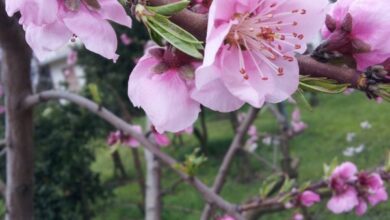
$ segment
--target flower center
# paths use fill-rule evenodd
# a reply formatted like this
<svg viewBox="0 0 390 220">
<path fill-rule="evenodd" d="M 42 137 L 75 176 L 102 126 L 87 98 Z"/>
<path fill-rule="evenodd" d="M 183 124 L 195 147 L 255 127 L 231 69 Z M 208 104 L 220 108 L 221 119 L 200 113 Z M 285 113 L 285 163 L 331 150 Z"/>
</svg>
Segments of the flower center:
<svg viewBox="0 0 390 220">
<path fill-rule="evenodd" d="M 237 47 L 239 52 L 240 72 L 243 75 L 244 79 L 249 79 L 245 66 L 245 60 L 243 57 L 243 51 L 246 51 L 255 65 L 258 72 L 263 80 L 268 80 L 268 78 L 261 69 L 259 59 L 271 68 L 278 77 L 284 75 L 284 68 L 276 65 L 273 61 L 279 58 L 281 58 L 290 62 L 294 61 L 294 57 L 290 55 L 292 51 L 302 48 L 304 35 L 292 31 L 298 26 L 298 22 L 291 20 L 297 15 L 306 15 L 306 9 L 296 9 L 289 11 L 277 11 L 278 4 L 274 3 L 268 6 L 264 6 L 264 0 L 260 0 L 257 6 L 250 12 L 242 14 L 236 14 L 232 17 L 235 22 L 226 38 L 225 42 L 231 46 Z"/>
</svg>

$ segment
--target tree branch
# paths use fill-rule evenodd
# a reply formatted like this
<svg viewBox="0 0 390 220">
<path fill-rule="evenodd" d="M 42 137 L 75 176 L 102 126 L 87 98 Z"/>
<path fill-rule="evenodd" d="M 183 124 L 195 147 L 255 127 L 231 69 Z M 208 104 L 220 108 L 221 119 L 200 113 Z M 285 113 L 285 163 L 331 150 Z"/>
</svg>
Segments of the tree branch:
<svg viewBox="0 0 390 220">
<path fill-rule="evenodd" d="M 252 107 L 249 110 L 245 119 L 239 127 L 227 153 L 226 154 L 220 167 L 216 177 L 212 188 L 213 192 L 219 194 L 221 191 L 225 182 L 226 177 L 230 166 L 233 159 L 236 153 L 240 148 L 242 144 L 244 138 L 249 128 L 255 120 L 257 115 L 260 110 Z M 213 208 L 211 204 L 206 204 L 206 205 L 203 211 L 201 219 L 205 220 L 209 219 L 212 212 Z"/>
<path fill-rule="evenodd" d="M 40 103 L 52 100 L 58 100 L 62 99 L 67 100 L 90 111 L 106 121 L 118 129 L 132 136 L 137 140 L 148 150 L 159 158 L 164 163 L 178 174 L 182 178 L 200 193 L 207 203 L 211 203 L 215 205 L 239 220 L 243 220 L 243 217 L 237 213 L 236 206 L 226 201 L 215 193 L 197 178 L 188 175 L 174 167 L 179 163 L 168 155 L 161 151 L 157 146 L 152 143 L 145 137 L 143 135 L 132 129 L 132 126 L 109 111 L 101 106 L 98 105 L 92 101 L 81 96 L 63 91 L 46 91 L 38 94 L 31 95 L 25 99 L 22 105 L 23 109 L 28 109 Z"/>
</svg>

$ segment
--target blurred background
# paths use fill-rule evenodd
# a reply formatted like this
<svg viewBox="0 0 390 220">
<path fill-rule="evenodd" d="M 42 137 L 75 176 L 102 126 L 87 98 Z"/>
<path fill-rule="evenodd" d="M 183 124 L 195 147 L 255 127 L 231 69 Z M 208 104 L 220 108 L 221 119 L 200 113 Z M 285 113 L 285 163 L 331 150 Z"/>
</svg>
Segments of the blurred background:
<svg viewBox="0 0 390 220">
<path fill-rule="evenodd" d="M 43 104 L 35 113 L 35 153 L 36 161 L 35 182 L 35 219 L 41 220 L 136 220 L 144 218 L 143 193 L 140 186 L 140 172 L 145 175 L 145 163 L 142 148 L 135 150 L 127 146 L 117 145 L 110 147 L 107 143 L 107 136 L 115 129 L 88 112 L 66 102 Z M 283 115 L 288 126 L 292 126 L 297 113 L 297 105 L 289 102 L 276 106 L 268 106 L 263 109 L 255 123 L 257 139 L 247 142 L 235 159 L 222 194 L 229 201 L 237 203 L 243 202 L 258 194 L 262 181 L 271 174 L 283 168 L 281 165 L 286 156 L 293 158 L 294 170 L 292 175 L 297 176 L 298 182 L 303 183 L 309 180 L 320 180 L 323 175 L 323 163 L 330 163 L 335 157 L 340 161 L 353 161 L 361 168 L 370 169 L 383 163 L 389 148 L 390 120 L 389 116 L 390 104 L 369 100 L 360 92 L 349 91 L 338 95 L 320 95 L 306 94 L 313 107 L 309 109 L 300 106 L 302 129 L 287 140 L 281 139 L 284 125 L 276 120 L 275 111 Z M 31 77 L 36 92 L 53 89 L 65 90 L 81 94 L 101 104 L 129 122 L 146 126 L 146 121 L 142 110 L 133 107 L 127 97 L 127 80 L 132 69 L 143 52 L 148 37 L 143 27 L 136 22 L 134 28 L 130 30 L 116 26 L 119 39 L 119 60 L 115 64 L 97 55 L 86 51 L 76 42 L 41 63 L 33 59 Z M 201 118 L 194 128 L 180 134 L 168 134 L 171 144 L 162 150 L 182 161 L 198 147 L 207 159 L 197 172 L 197 176 L 210 186 L 233 137 L 235 127 L 241 113 L 246 112 L 246 106 L 239 113 L 229 114 L 221 114 L 205 110 Z M 199 219 L 204 203 L 201 197 L 189 186 L 184 183 L 168 168 L 161 165 L 162 211 L 163 220 L 192 220 Z M 314 220 L 348 220 L 358 218 L 353 214 L 332 216 L 323 203 L 310 210 Z M 360 218 L 365 220 L 386 219 L 390 210 L 387 204 L 383 203 Z M 264 219 L 290 219 L 292 215 L 291 211 L 265 216 Z M 1 157 L 1 175 L 4 179 L 5 160 L 3 151 Z M 4 200 L 0 201 L 0 215 L 5 215 Z M 4 137 L 4 128 L 1 124 L 0 132 Z M 141 166 L 136 168 L 138 157 Z M 0 116 L 4 121 L 4 113 Z"/>
</svg>

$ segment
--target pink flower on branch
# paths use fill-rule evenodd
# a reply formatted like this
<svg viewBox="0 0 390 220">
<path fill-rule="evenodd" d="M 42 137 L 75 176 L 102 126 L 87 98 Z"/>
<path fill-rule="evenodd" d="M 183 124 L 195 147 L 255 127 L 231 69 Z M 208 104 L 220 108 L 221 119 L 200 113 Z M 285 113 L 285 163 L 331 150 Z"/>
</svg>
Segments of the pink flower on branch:
<svg viewBox="0 0 390 220">
<path fill-rule="evenodd" d="M 354 57 L 359 70 L 364 70 L 370 66 L 380 64 L 390 57 L 390 40 L 388 36 L 389 24 L 390 14 L 389 16 L 390 5 L 390 1 L 345 0 L 338 0 L 332 7 L 326 20 L 326 24 L 322 31 L 323 35 L 327 42 L 324 48 L 330 51 L 337 51 Z"/>
<path fill-rule="evenodd" d="M 327 0 L 312 1 L 302 0 L 289 1 L 285 0 L 214 0 L 210 8 L 206 43 L 204 63 L 196 72 L 196 81 L 197 91 L 194 92 L 193 97 L 204 105 L 214 110 L 225 112 L 237 110 L 246 102 L 255 107 L 261 107 L 265 102 L 276 103 L 287 99 L 298 88 L 299 74 L 298 63 L 294 57 L 295 53 L 303 53 L 306 49 L 306 44 L 319 30 L 325 19 L 325 8 L 328 3 Z"/>
<path fill-rule="evenodd" d="M 367 211 L 368 205 L 375 206 L 379 203 L 388 200 L 388 196 L 382 179 L 379 174 L 363 172 L 357 173 L 357 169 L 355 165 L 350 162 L 346 162 L 335 168 L 331 176 L 329 184 L 333 192 L 333 196 L 329 201 L 327 206 L 333 213 L 338 214 L 351 211 L 354 209 L 357 215 L 363 215 Z"/>
<path fill-rule="evenodd" d="M 339 214 L 344 212 L 348 212 L 355 208 L 359 204 L 358 195 L 357 191 L 353 184 L 356 180 L 357 168 L 352 162 L 346 162 L 335 168 L 330 178 L 329 183 L 332 190 L 333 194 L 332 198 L 328 201 L 327 206 L 329 210 L 336 214 Z"/>
<path fill-rule="evenodd" d="M 310 191 L 305 191 L 298 196 L 298 200 L 303 206 L 310 207 L 316 203 L 320 202 L 320 197 L 317 193 Z"/>
<path fill-rule="evenodd" d="M 44 0 L 6 0 L 6 6 L 7 12 L 11 17 L 15 12 L 20 11 L 21 15 L 20 22 L 23 26 L 26 32 L 26 40 L 33 50 L 39 59 L 43 59 L 52 51 L 54 51 L 64 46 L 72 39 L 79 38 L 85 45 L 87 49 L 114 61 L 119 57 L 116 53 L 117 45 L 117 38 L 114 30 L 108 21 L 110 20 L 131 28 L 131 19 L 117 0 L 52 0 L 48 1 Z"/>
<path fill-rule="evenodd" d="M 154 126 L 152 126 L 152 131 L 151 131 L 152 133 L 151 134 L 156 144 L 160 146 L 161 147 L 165 147 L 171 144 L 169 137 L 164 133 L 160 133 L 157 131 L 156 130 Z"/>
<path fill-rule="evenodd" d="M 388 195 L 382 179 L 377 173 L 370 174 L 365 172 L 363 172 L 358 174 L 359 201 L 359 203 L 355 210 L 355 211 L 357 215 L 361 215 L 365 214 L 368 205 L 366 204 L 368 203 L 372 206 L 376 206 L 378 203 L 383 202 L 388 200 Z"/>
<path fill-rule="evenodd" d="M 110 132 L 110 133 L 107 138 L 107 143 L 109 146 L 113 146 L 117 144 L 122 144 L 126 146 L 133 147 L 139 147 L 140 145 L 140 144 L 136 139 L 129 135 L 125 134 L 121 131 L 117 131 L 113 132 Z M 140 133 L 142 133 L 142 129 L 141 126 L 137 125 L 134 125 L 133 128 L 136 131 Z"/>
<path fill-rule="evenodd" d="M 145 55 L 140 59 L 130 76 L 128 87 L 128 94 L 131 101 L 136 107 L 142 107 L 148 117 L 158 133 L 163 133 L 164 131 L 179 132 L 193 125 L 197 118 L 200 111 L 200 105 L 197 101 L 193 100 L 190 96 L 194 88 L 194 72 L 196 63 L 187 56 L 175 50 L 174 51 L 156 47 L 152 47 L 147 50 Z"/>
<path fill-rule="evenodd" d="M 307 124 L 301 120 L 301 113 L 299 109 L 300 108 L 295 108 L 293 112 L 292 111 L 292 116 L 291 123 L 292 129 L 294 133 L 300 133 L 304 131 L 307 127 Z"/>
</svg>

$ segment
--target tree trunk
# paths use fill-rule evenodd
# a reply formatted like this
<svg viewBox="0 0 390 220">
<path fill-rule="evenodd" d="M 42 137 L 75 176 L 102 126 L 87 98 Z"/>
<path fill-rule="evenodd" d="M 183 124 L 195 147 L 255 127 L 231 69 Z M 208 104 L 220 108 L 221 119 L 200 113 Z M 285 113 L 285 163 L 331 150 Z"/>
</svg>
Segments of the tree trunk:
<svg viewBox="0 0 390 220">
<path fill-rule="evenodd" d="M 116 151 L 111 154 L 111 156 L 113 161 L 114 167 L 114 174 L 115 176 L 119 176 L 120 179 L 123 180 L 127 179 L 127 176 L 126 171 L 122 162 L 120 155 L 118 151 Z"/>
<path fill-rule="evenodd" d="M 24 39 L 24 34 L 18 24 L 16 19 L 8 17 L 5 12 L 4 2 L 0 0 L 0 42 L 3 53 L 2 68 L 2 73 L 5 96 L 6 114 L 7 169 L 6 170 L 6 219 L 11 220 L 26 220 L 33 219 L 33 177 L 34 173 L 33 148 L 33 140 L 32 135 L 33 129 L 32 110 L 24 110 L 19 107 L 23 99 L 32 92 L 31 88 L 30 75 L 31 52 Z"/>
<path fill-rule="evenodd" d="M 160 176 L 161 176 L 160 169 L 160 164 L 158 160 L 152 153 L 145 149 L 144 152 L 145 156 L 146 168 L 146 185 L 145 208 L 145 220 L 161 220 L 161 199 L 160 195 L 161 195 L 160 191 L 161 187 Z"/>
</svg>

